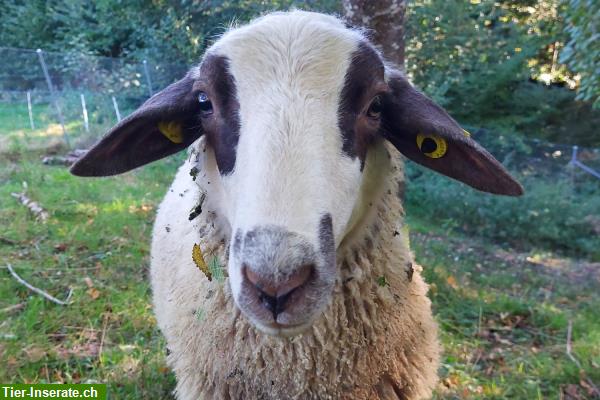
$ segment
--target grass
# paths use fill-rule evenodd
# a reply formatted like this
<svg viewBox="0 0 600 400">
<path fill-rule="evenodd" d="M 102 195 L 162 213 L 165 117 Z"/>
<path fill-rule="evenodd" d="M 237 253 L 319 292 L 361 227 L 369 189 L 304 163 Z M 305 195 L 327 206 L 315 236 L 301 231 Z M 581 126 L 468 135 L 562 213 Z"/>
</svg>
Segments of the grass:
<svg viewBox="0 0 600 400">
<path fill-rule="evenodd" d="M 494 196 L 470 189 L 464 185 L 412 163 L 407 166 L 409 181 L 406 203 L 411 215 L 454 228 L 450 231 L 479 237 L 484 237 L 497 243 L 506 243 L 516 249 L 524 251 L 533 247 L 600 262 L 600 180 L 587 173 L 567 166 L 570 159 L 570 149 L 560 151 L 554 146 L 532 143 L 519 145 L 516 137 L 504 137 L 501 143 L 497 134 L 495 143 L 490 143 L 486 146 L 509 166 L 512 174 L 522 183 L 525 193 L 520 197 Z M 600 152 L 587 148 L 584 162 L 594 168 L 600 167 Z M 562 154 L 557 159 L 554 154 Z"/>
<path fill-rule="evenodd" d="M 148 244 L 157 204 L 172 177 L 177 163 L 176 159 L 165 160 L 140 171 L 109 179 L 79 179 L 71 176 L 64 167 L 48 167 L 39 163 L 39 155 L 30 152 L 26 154 L 10 154 L 9 163 L 0 163 L 0 225 L 2 229 L 0 245 L 0 310 L 19 303 L 23 307 L 9 312 L 3 311 L 0 326 L 0 382 L 108 382 L 113 398 L 126 399 L 150 398 L 161 399 L 169 397 L 175 381 L 165 364 L 163 338 L 159 335 L 151 310 L 148 280 Z M 23 279 L 63 300 L 69 289 L 73 290 L 73 303 L 66 307 L 58 306 L 32 294 L 13 279 L 4 267 L 9 262 Z M 52 215 L 47 225 L 36 222 L 28 210 L 11 197 L 9 193 L 24 191 L 23 182 L 27 183 L 27 194 L 45 207 Z"/>
<path fill-rule="evenodd" d="M 64 167 L 45 166 L 40 163 L 41 152 L 0 152 L 0 311 L 0 382 L 44 383 L 49 382 L 107 382 L 113 399 L 169 399 L 175 382 L 165 363 L 165 345 L 152 314 L 148 276 L 149 239 L 156 208 L 182 157 L 163 160 L 135 172 L 112 178 L 86 179 L 72 177 Z M 442 379 L 435 398 L 443 399 L 522 399 L 591 398 L 589 381 L 600 383 L 600 269 L 597 263 L 558 255 L 552 251 L 516 250 L 457 232 L 451 224 L 436 224 L 421 216 L 410 220 L 411 244 L 431 286 L 431 296 L 445 351 L 441 373 Z M 72 305 L 62 307 L 44 300 L 17 283 L 3 266 L 9 262 L 24 279 L 62 300 L 72 288 Z M 30 197 L 45 207 L 52 215 L 47 225 L 39 223 L 9 193 L 26 190 Z M 565 353 L 568 321 L 573 327 L 573 355 L 583 364 L 581 371 Z"/>
<path fill-rule="evenodd" d="M 58 119 L 56 110 L 50 101 L 49 95 L 43 96 L 33 91 L 32 108 L 32 115 L 35 129 L 31 129 L 26 99 L 12 99 L 13 102 L 4 103 L 0 102 L 0 120 L 1 124 L 0 141 L 0 148 L 12 148 L 15 152 L 24 142 L 29 148 L 40 149 L 46 149 L 53 146 L 60 146 L 63 141 L 63 131 Z M 92 143 L 117 122 L 110 95 L 89 92 L 85 93 L 89 124 L 89 133 L 85 130 L 79 92 L 68 91 L 60 93 L 59 104 L 65 123 L 65 129 L 69 140 L 76 144 L 88 145 Z M 123 117 L 129 114 L 135 107 L 131 104 L 139 104 L 139 99 L 132 100 L 122 95 L 120 99 L 120 112 Z"/>
<path fill-rule="evenodd" d="M 492 245 L 474 237 L 451 234 L 422 220 L 411 219 L 411 244 L 418 262 L 424 265 L 425 277 L 431 285 L 430 295 L 440 327 L 445 354 L 442 372 L 442 381 L 436 398 L 453 399 L 525 399 L 592 398 L 589 381 L 600 384 L 600 321 L 597 311 L 600 307 L 600 264 L 558 256 L 552 252 L 538 253 L 534 250 L 519 252 L 505 246 Z M 566 353 L 568 321 L 572 323 L 572 352 L 584 367 L 581 371 Z"/>
</svg>

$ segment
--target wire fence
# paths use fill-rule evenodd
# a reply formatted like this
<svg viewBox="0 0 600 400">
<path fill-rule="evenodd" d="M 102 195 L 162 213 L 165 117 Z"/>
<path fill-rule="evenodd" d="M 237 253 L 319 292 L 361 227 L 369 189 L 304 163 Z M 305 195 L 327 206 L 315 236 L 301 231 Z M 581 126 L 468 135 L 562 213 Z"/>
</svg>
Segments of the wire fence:
<svg viewBox="0 0 600 400">
<path fill-rule="evenodd" d="M 14 141 L 23 140 L 40 143 L 42 148 L 50 142 L 59 140 L 69 148 L 85 148 L 94 142 L 114 124 L 134 110 L 154 93 L 183 76 L 189 68 L 183 63 L 163 63 L 147 60 L 138 63 L 122 59 L 92 56 L 79 53 L 63 53 L 0 47 L 0 58 L 3 62 L 0 66 L 0 148 Z M 555 144 L 533 139 L 521 139 L 517 142 L 509 135 L 502 136 L 493 131 L 468 126 L 475 139 L 481 142 L 506 164 L 526 173 L 550 177 L 566 171 L 568 166 L 600 179 L 600 149 L 574 147 L 568 144 Z"/>
<path fill-rule="evenodd" d="M 88 143 L 99 137 L 107 128 L 135 109 L 155 92 L 182 77 L 187 72 L 187 66 L 182 63 L 167 63 L 144 60 L 138 63 L 117 58 L 99 57 L 76 53 L 62 53 L 37 50 L 0 47 L 0 58 L 2 62 L 0 69 L 0 133 L 5 141 L 17 137 L 32 140 L 41 140 L 60 136 L 69 148 L 81 143 Z"/>
<path fill-rule="evenodd" d="M 516 171 L 523 175 L 540 177 L 546 179 L 553 179 L 561 175 L 569 176 L 573 179 L 576 173 L 586 178 L 600 178 L 600 148 L 581 147 L 562 143 L 554 143 L 537 139 L 524 138 L 513 135 L 502 135 L 495 131 L 483 128 L 467 127 L 471 132 L 473 138 L 487 148 L 506 166 Z"/>
</svg>

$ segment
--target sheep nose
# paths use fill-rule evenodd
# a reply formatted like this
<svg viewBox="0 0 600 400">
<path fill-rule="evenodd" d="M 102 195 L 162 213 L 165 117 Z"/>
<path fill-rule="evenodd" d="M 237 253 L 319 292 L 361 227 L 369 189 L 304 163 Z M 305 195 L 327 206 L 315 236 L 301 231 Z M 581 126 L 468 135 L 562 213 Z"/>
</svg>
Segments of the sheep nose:
<svg viewBox="0 0 600 400">
<path fill-rule="evenodd" d="M 247 266 L 243 266 L 247 280 L 254 286 L 259 300 L 262 306 L 272 313 L 274 319 L 277 320 L 277 316 L 284 311 L 292 294 L 309 280 L 313 274 L 314 269 L 314 265 L 308 264 L 300 267 L 284 279 L 275 281 L 275 280 L 264 277 L 257 273 Z"/>
</svg>

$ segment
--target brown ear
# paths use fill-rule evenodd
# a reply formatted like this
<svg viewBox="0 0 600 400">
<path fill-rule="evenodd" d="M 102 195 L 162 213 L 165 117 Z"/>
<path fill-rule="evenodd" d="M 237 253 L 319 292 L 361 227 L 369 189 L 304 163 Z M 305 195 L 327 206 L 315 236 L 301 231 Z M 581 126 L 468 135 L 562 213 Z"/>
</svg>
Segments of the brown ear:
<svg viewBox="0 0 600 400">
<path fill-rule="evenodd" d="M 114 127 L 80 159 L 69 169 L 74 175 L 83 176 L 108 176 L 122 173 L 172 154 L 184 149 L 202 135 L 202 129 L 199 119 L 199 104 L 193 91 L 193 80 L 188 74 L 185 78 L 169 86 L 149 99 L 137 110 Z"/>
<path fill-rule="evenodd" d="M 516 196 L 523 194 L 522 186 L 511 177 L 504 167 L 488 152 L 476 142 L 440 107 L 410 84 L 404 76 L 395 71 L 386 71 L 390 74 L 387 80 L 391 91 L 385 98 L 383 116 L 384 136 L 402 153 L 410 159 L 440 173 L 463 182 L 479 190 L 496 194 Z"/>
</svg>

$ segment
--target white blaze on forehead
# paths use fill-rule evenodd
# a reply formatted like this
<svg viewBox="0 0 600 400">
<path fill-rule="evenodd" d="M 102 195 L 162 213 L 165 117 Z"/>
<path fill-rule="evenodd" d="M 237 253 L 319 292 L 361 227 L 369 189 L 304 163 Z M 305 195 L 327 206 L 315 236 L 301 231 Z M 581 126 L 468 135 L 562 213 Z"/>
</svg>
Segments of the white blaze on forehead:
<svg viewBox="0 0 600 400">
<path fill-rule="evenodd" d="M 227 208 L 234 214 L 228 216 L 231 224 L 244 230 L 257 225 L 276 224 L 313 238 L 317 235 L 318 222 L 324 213 L 332 213 L 335 236 L 338 240 L 350 216 L 360 184 L 360 167 L 358 158 L 353 160 L 342 153 L 342 138 L 338 123 L 340 96 L 353 53 L 362 37 L 360 33 L 348 29 L 335 17 L 297 11 L 292 13 L 273 14 L 224 35 L 209 52 L 228 57 L 230 71 L 235 80 L 237 95 L 240 106 L 240 132 L 234 172 L 223 180 L 229 203 Z"/>
</svg>

